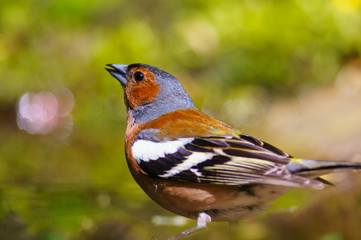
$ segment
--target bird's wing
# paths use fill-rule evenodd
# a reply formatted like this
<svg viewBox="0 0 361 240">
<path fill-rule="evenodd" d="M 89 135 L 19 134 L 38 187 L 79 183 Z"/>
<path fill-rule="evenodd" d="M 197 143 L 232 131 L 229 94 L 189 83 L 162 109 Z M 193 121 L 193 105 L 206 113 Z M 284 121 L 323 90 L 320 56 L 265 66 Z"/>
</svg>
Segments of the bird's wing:
<svg viewBox="0 0 361 240">
<path fill-rule="evenodd" d="M 237 137 L 226 135 L 222 136 L 183 138 L 175 141 L 161 142 L 154 142 L 139 140 L 132 146 L 133 155 L 142 169 L 151 177 L 162 178 L 179 181 L 199 183 L 231 185 L 259 184 L 267 184 L 280 185 L 294 187 L 302 187 L 321 188 L 323 184 L 318 181 L 294 175 L 288 171 L 287 166 L 291 160 L 289 155 L 271 145 L 247 135 L 241 135 Z"/>
</svg>

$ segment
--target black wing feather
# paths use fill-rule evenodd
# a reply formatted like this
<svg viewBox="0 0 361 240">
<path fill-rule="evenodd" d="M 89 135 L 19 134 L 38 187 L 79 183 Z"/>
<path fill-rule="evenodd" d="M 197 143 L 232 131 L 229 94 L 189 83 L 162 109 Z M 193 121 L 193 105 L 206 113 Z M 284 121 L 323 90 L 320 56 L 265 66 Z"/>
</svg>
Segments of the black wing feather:
<svg viewBox="0 0 361 240">
<path fill-rule="evenodd" d="M 295 175 L 289 172 L 286 166 L 291 162 L 290 155 L 271 145 L 247 135 L 241 135 L 238 137 L 228 136 L 199 137 L 179 148 L 177 152 L 167 155 L 163 158 L 157 160 L 144 162 L 140 160 L 140 165 L 144 171 L 153 177 L 165 178 L 179 181 L 203 183 L 213 184 L 236 185 L 240 185 L 258 183 L 291 186 L 318 188 L 323 184 L 317 181 Z"/>
</svg>

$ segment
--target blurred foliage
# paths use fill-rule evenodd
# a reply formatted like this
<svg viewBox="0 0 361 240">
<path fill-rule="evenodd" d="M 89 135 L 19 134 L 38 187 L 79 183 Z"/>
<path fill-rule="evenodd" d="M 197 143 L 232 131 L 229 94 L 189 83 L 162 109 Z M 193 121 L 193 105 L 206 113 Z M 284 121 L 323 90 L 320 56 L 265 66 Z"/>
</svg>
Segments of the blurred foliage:
<svg viewBox="0 0 361 240">
<path fill-rule="evenodd" d="M 150 222 L 154 215 L 173 216 L 148 199 L 131 178 L 124 159 L 125 110 L 120 85 L 104 71 L 105 64 L 142 62 L 162 68 L 178 77 L 194 99 L 199 108 L 243 129 L 248 130 L 308 157 L 349 157 L 359 151 L 360 145 L 346 148 L 348 142 L 360 139 L 357 110 L 360 94 L 350 94 L 350 89 L 356 91 L 360 86 L 351 82 L 337 81 L 342 85 L 350 86 L 346 94 L 338 97 L 339 88 L 332 83 L 344 65 L 361 55 L 361 4 L 359 0 L 286 0 L 203 1 L 199 0 L 172 1 L 120 0 L 61 0 L 1 0 L 0 6 L 0 239 L 42 239 L 46 240 L 75 239 L 147 239 L 154 235 L 165 238 L 195 223 L 191 221 L 185 226 L 156 226 Z M 306 214 L 298 213 L 293 219 L 292 214 L 264 216 L 224 231 L 225 223 L 215 223 L 203 233 L 196 234 L 194 239 L 295 239 L 292 231 L 301 233 L 302 239 L 360 239 L 360 232 L 355 223 L 360 217 L 360 194 L 354 194 L 354 200 L 344 199 L 330 193 L 327 202 L 334 211 L 324 210 L 312 215 L 313 210 L 305 210 Z M 16 126 L 16 107 L 21 96 L 27 92 L 54 91 L 66 87 L 74 96 L 74 107 L 71 114 L 73 124 L 70 136 L 62 137 L 56 133 L 44 135 L 30 135 Z M 274 204 L 276 209 L 286 211 L 307 202 L 312 193 L 299 190 L 291 193 Z M 303 111 L 299 99 L 310 99 L 308 92 L 312 89 L 331 86 L 327 94 L 321 90 L 311 94 L 313 100 L 308 106 L 316 104 L 313 112 Z M 342 122 L 346 118 L 339 118 L 337 123 L 324 124 L 323 117 L 336 115 L 358 120 Z M 317 122 L 312 116 L 326 105 L 330 111 L 324 111 Z M 315 231 L 317 224 L 305 224 L 306 219 L 329 226 Z M 334 108 L 329 99 L 342 100 L 343 105 Z M 360 193 L 359 186 L 339 194 Z M 317 217 L 325 212 L 329 214 L 327 219 Z M 326 141 L 322 141 L 322 133 L 328 133 Z M 294 139 L 296 144 L 288 143 L 286 139 Z M 343 146 L 330 151 L 329 146 Z M 342 221 L 351 224 L 340 227 Z"/>
</svg>

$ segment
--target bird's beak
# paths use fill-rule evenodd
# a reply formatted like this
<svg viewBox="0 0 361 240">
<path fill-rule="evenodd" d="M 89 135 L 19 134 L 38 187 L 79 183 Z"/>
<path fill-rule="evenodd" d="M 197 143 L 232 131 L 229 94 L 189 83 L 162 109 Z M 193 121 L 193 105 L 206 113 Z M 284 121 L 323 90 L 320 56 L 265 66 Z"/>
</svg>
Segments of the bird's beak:
<svg viewBox="0 0 361 240">
<path fill-rule="evenodd" d="M 127 69 L 128 65 L 118 64 L 107 64 L 106 66 L 111 68 L 105 68 L 108 72 L 122 84 L 122 86 L 125 86 L 127 82 L 126 73 L 127 75 Z"/>
</svg>

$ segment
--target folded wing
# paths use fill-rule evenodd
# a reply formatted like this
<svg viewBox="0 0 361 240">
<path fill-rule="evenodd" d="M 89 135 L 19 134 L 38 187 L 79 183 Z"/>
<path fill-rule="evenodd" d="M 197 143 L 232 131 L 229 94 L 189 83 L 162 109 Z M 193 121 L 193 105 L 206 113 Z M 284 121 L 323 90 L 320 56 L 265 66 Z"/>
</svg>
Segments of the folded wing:
<svg viewBox="0 0 361 240">
<path fill-rule="evenodd" d="M 299 187 L 322 188 L 323 184 L 319 181 L 292 174 L 286 167 L 291 161 L 291 156 L 273 146 L 247 135 L 241 135 L 237 137 L 227 135 L 225 136 L 199 137 L 193 138 L 185 138 L 174 141 L 163 142 L 148 144 L 150 142 L 143 140 L 139 140 L 135 142 L 132 148 L 133 154 L 139 165 L 150 177 L 163 178 L 186 182 L 231 185 L 262 184 L 267 184 L 280 185 L 292 187 Z"/>
</svg>

